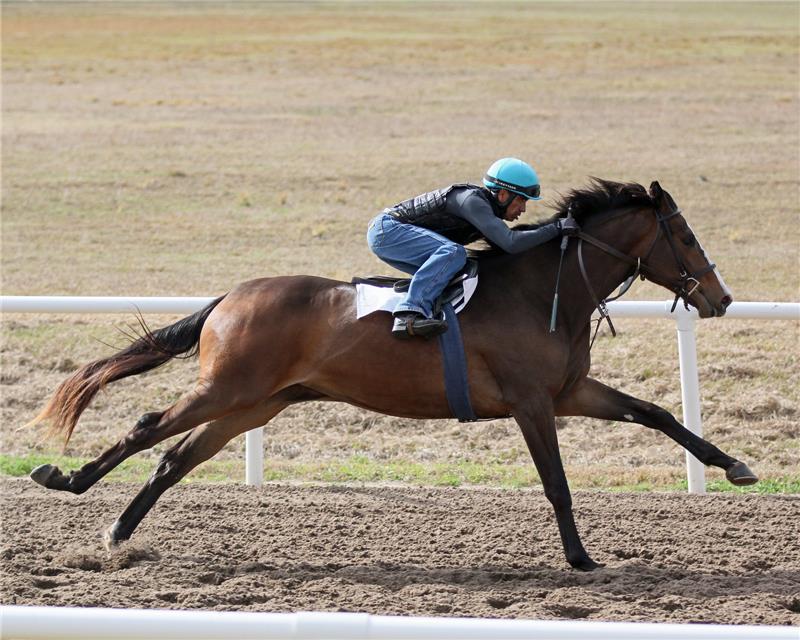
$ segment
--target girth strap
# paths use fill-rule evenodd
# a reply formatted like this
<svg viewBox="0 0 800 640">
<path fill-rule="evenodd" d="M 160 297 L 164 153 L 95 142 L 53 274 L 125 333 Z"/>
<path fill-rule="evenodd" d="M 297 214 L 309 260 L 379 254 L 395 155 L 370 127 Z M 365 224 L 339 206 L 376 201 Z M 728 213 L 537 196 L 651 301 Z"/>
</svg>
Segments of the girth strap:
<svg viewBox="0 0 800 640">
<path fill-rule="evenodd" d="M 447 303 L 442 309 L 448 324 L 448 330 L 439 335 L 439 342 L 442 355 L 447 402 L 453 415 L 461 422 L 472 422 L 478 420 L 471 403 L 465 350 L 458 320 L 451 304 Z"/>
</svg>

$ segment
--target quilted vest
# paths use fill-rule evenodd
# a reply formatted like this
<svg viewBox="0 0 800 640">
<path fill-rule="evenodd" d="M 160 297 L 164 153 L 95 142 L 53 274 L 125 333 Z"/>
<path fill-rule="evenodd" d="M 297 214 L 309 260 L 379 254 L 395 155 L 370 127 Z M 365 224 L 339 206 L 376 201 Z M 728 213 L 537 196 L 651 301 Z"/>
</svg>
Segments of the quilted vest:
<svg viewBox="0 0 800 640">
<path fill-rule="evenodd" d="M 501 212 L 497 204 L 485 188 L 466 183 L 459 183 L 440 189 L 425 193 L 399 203 L 390 208 L 388 212 L 402 222 L 426 228 L 439 234 L 458 244 L 464 245 L 475 241 L 483 237 L 480 231 L 466 220 L 446 212 L 446 197 L 453 189 L 464 187 L 474 189 L 485 199 L 497 216 L 501 217 Z"/>
</svg>

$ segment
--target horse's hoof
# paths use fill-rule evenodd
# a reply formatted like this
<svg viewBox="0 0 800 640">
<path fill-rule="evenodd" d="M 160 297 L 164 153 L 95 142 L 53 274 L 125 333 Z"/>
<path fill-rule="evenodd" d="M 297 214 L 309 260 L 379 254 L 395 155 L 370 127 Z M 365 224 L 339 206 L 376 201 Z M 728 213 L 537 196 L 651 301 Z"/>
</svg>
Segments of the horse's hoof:
<svg viewBox="0 0 800 640">
<path fill-rule="evenodd" d="M 112 531 L 114 527 L 112 526 L 104 532 L 102 539 L 103 541 L 103 545 L 107 552 L 111 553 L 110 552 L 119 546 L 119 541 L 114 538 Z"/>
<path fill-rule="evenodd" d="M 102 538 L 104 546 L 107 552 L 111 552 L 118 547 L 123 542 L 129 538 L 120 536 L 118 529 L 119 529 L 119 523 L 115 521 L 104 533 Z"/>
<path fill-rule="evenodd" d="M 605 565 L 594 562 L 588 555 L 583 558 L 579 560 L 574 561 L 570 561 L 570 565 L 575 569 L 582 571 L 588 572 L 600 568 L 604 567 Z"/>
<path fill-rule="evenodd" d="M 67 480 L 58 467 L 48 464 L 43 464 L 31 471 L 30 478 L 40 485 L 50 489 L 65 489 Z"/>
<path fill-rule="evenodd" d="M 726 478 L 733 484 L 737 486 L 746 486 L 754 484 L 758 482 L 758 478 L 748 467 L 745 463 L 736 461 L 736 463 L 726 470 Z"/>
</svg>

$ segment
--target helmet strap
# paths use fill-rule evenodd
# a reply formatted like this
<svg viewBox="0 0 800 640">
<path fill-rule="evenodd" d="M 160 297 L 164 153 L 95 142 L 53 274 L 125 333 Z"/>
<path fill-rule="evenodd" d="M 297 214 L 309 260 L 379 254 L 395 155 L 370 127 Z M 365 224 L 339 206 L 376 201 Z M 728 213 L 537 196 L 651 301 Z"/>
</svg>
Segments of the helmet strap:
<svg viewBox="0 0 800 640">
<path fill-rule="evenodd" d="M 498 196 L 500 189 L 493 190 L 491 189 L 487 189 L 501 214 L 504 214 L 509 206 L 513 201 L 517 194 L 514 193 L 506 189 L 506 191 L 509 195 L 505 203 L 501 203 Z"/>
</svg>

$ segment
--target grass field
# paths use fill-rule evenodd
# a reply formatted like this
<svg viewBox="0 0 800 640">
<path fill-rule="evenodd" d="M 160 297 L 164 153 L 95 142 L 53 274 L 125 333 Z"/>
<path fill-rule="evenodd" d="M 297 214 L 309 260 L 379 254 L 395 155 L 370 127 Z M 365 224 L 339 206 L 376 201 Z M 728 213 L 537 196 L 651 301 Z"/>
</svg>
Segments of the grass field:
<svg viewBox="0 0 800 640">
<path fill-rule="evenodd" d="M 511 154 L 530 160 L 542 178 L 545 201 L 586 182 L 588 175 L 647 184 L 656 179 L 674 196 L 738 300 L 800 300 L 800 119 L 799 6 L 795 3 L 329 3 L 2 3 L 2 294 L 121 295 L 215 295 L 250 277 L 307 272 L 337 278 L 389 270 L 371 256 L 364 239 L 367 221 L 380 209 L 408 196 L 456 181 L 477 181 L 495 158 Z M 395 475 L 424 482 L 511 482 L 529 462 L 518 428 L 508 420 L 472 425 L 390 418 L 335 404 L 310 404 L 288 409 L 266 431 L 268 466 L 285 478 L 325 479 L 321 468 L 362 467 L 364 479 L 395 479 L 376 469 L 401 469 Z M 709 440 L 746 462 L 778 491 L 796 491 L 800 477 L 800 335 L 795 323 L 712 320 L 698 325 L 704 427 Z M 133 317 L 5 316 L 2 323 L 0 426 L 4 474 L 60 450 L 57 443 L 41 441 L 42 431 L 16 429 L 33 417 L 57 384 L 81 363 L 112 352 L 102 343 L 125 344 L 118 331 Z M 683 452 L 668 439 L 638 426 L 573 419 L 560 421 L 561 450 L 572 486 L 675 488 L 682 474 Z M 681 415 L 678 369 L 673 325 L 654 321 L 618 320 L 619 338 L 602 335 L 594 351 L 593 376 Z M 164 408 L 188 389 L 196 373 L 193 363 L 175 363 L 160 371 L 113 385 L 87 411 L 66 453 L 77 458 L 93 457 L 127 431 L 142 412 Z M 236 440 L 220 454 L 216 475 L 235 473 L 243 442 Z M 637 284 L 630 298 L 665 299 L 669 293 L 650 284 Z M 546 205 L 530 206 L 527 221 L 550 215 Z M 140 456 L 147 466 L 163 447 Z M 174 318 L 152 317 L 153 327 Z"/>
</svg>

